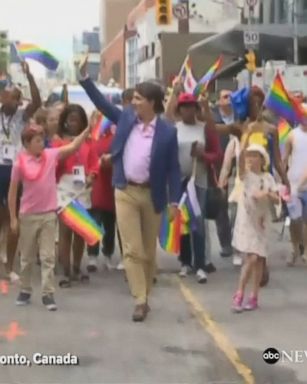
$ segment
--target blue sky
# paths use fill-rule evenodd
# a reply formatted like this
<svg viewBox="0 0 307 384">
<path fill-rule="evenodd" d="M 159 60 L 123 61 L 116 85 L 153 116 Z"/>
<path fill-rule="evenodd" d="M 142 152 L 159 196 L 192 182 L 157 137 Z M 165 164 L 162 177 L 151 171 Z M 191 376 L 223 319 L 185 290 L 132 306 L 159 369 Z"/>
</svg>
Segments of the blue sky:
<svg viewBox="0 0 307 384">
<path fill-rule="evenodd" d="M 95 26 L 99 26 L 99 0 L 0 0 L 1 5 L 0 20 L 0 28 L 9 31 L 9 38 L 39 45 L 48 50 L 61 60 L 67 60 L 71 57 L 72 51 L 72 39 L 74 34 L 79 34 L 84 30 L 91 30 Z"/>
</svg>

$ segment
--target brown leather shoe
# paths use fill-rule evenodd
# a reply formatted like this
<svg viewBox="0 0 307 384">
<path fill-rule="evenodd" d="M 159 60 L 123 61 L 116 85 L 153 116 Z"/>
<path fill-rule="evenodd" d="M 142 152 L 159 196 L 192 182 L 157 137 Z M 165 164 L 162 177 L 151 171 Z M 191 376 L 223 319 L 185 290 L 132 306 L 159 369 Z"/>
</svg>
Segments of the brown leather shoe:
<svg viewBox="0 0 307 384">
<path fill-rule="evenodd" d="M 148 304 L 143 304 L 139 305 L 136 305 L 132 318 L 134 322 L 142 322 L 144 321 L 146 317 L 148 312 L 147 305 Z"/>
</svg>

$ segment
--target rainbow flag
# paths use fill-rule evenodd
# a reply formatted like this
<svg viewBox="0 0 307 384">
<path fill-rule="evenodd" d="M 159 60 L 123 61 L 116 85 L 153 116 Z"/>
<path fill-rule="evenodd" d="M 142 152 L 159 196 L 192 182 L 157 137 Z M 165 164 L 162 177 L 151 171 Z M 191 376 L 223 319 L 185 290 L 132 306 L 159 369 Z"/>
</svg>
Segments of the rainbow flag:
<svg viewBox="0 0 307 384">
<path fill-rule="evenodd" d="M 178 256 L 180 253 L 180 245 L 182 230 L 182 218 L 181 211 L 178 211 L 178 214 L 172 223 L 169 220 L 167 209 L 162 215 L 161 225 L 160 229 L 159 240 L 162 250 L 163 249 L 167 252 Z"/>
<path fill-rule="evenodd" d="M 184 88 L 187 93 L 191 93 L 192 94 L 194 90 L 197 85 L 197 83 L 193 75 L 192 70 L 192 64 L 190 58 L 188 57 L 185 61 L 181 77 L 183 80 Z"/>
<path fill-rule="evenodd" d="M 190 225 L 191 219 L 189 210 L 186 204 L 184 204 L 181 208 L 181 216 L 182 220 L 181 225 L 181 235 L 189 234 L 190 232 Z"/>
<path fill-rule="evenodd" d="M 181 232 L 182 235 L 190 233 L 198 230 L 199 226 L 198 225 L 198 218 L 195 216 L 188 194 L 185 199 L 185 201 L 180 208 L 182 221 Z"/>
<path fill-rule="evenodd" d="M 291 96 L 286 89 L 280 74 L 277 73 L 270 90 L 268 94 L 264 103 L 265 107 L 271 110 L 278 116 L 286 120 L 291 124 L 299 123 L 306 117 L 306 113 L 300 103 Z"/>
<path fill-rule="evenodd" d="M 16 44 L 16 49 L 19 56 L 22 60 L 29 59 L 35 60 L 43 65 L 48 69 L 54 71 L 56 71 L 58 67 L 59 63 L 59 62 L 52 54 L 36 45 L 32 44 L 24 44 L 18 43 L 20 44 Z"/>
<path fill-rule="evenodd" d="M 206 91 L 209 84 L 210 83 L 217 72 L 221 67 L 223 62 L 223 59 L 222 54 L 216 61 L 209 69 L 206 73 L 199 81 L 193 92 L 195 96 L 199 97 L 202 93 Z"/>
<path fill-rule="evenodd" d="M 59 216 L 62 221 L 75 232 L 83 238 L 88 245 L 92 246 L 98 243 L 102 239 L 104 232 L 104 228 L 99 226 L 96 222 L 90 215 L 80 202 L 74 200 L 60 212 L 59 211 Z"/>
<path fill-rule="evenodd" d="M 292 129 L 292 128 L 286 120 L 282 119 L 280 119 L 277 129 L 278 129 L 279 143 L 281 155 L 282 153 L 282 156 L 285 150 L 285 145 L 288 137 Z"/>
<path fill-rule="evenodd" d="M 111 128 L 112 124 L 112 122 L 107 118 L 103 115 L 101 114 L 94 128 L 93 129 L 91 134 L 93 139 L 97 141 L 107 130 Z"/>
</svg>

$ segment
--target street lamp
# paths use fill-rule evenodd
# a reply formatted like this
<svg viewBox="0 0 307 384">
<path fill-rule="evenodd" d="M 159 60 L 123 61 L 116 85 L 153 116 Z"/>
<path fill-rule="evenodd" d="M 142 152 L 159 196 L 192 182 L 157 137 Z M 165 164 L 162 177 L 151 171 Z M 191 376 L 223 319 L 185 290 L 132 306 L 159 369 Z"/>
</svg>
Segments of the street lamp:
<svg viewBox="0 0 307 384">
<path fill-rule="evenodd" d="M 293 23 L 293 60 L 295 65 L 298 65 L 299 63 L 299 56 L 298 37 L 298 13 L 297 0 L 292 0 L 292 4 L 289 6 L 292 7 Z"/>
</svg>

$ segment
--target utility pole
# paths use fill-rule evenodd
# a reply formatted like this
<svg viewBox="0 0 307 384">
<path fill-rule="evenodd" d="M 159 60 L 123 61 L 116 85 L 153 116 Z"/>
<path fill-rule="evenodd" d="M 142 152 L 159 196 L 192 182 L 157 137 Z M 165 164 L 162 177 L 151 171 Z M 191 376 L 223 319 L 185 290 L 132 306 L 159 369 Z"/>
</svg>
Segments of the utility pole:
<svg viewBox="0 0 307 384">
<path fill-rule="evenodd" d="M 252 25 L 253 9 L 254 11 L 253 6 L 250 6 L 249 4 L 248 15 L 248 30 L 250 34 L 252 31 Z M 248 81 L 248 82 L 250 89 L 252 86 L 252 80 L 253 74 L 250 70 L 248 73 L 249 76 Z"/>
<path fill-rule="evenodd" d="M 179 18 L 178 21 L 178 31 L 179 33 L 188 34 L 190 31 L 190 0 L 180 0 L 178 7 L 180 7 L 180 4 L 186 8 L 186 13 L 184 18 Z"/>
<path fill-rule="evenodd" d="M 292 5 L 293 13 L 293 61 L 295 65 L 298 65 L 299 63 L 299 56 L 298 37 L 298 5 L 297 0 L 291 0 L 293 1 Z"/>
</svg>

